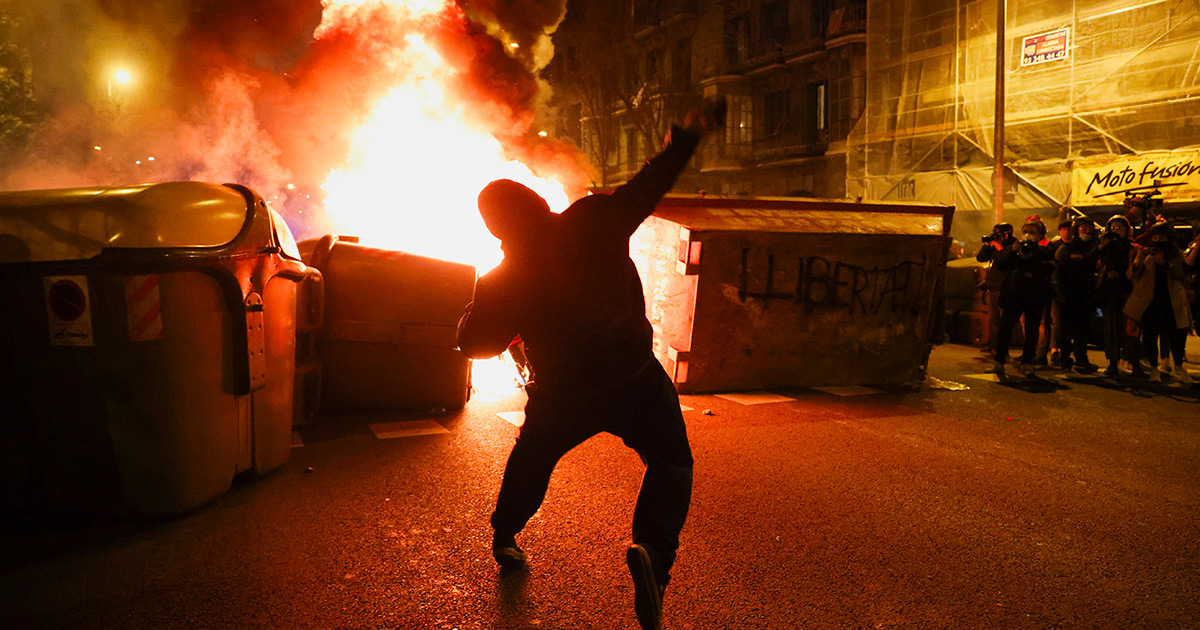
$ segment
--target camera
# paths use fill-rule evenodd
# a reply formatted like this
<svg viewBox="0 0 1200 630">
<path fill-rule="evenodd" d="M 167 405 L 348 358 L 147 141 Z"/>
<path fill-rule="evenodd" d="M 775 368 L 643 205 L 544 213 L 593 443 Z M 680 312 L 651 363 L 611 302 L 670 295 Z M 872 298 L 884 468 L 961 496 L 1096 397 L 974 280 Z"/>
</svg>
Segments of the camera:
<svg viewBox="0 0 1200 630">
<path fill-rule="evenodd" d="M 1031 254 L 1036 251 L 1038 245 L 1035 241 L 1027 240 L 1022 240 L 1020 243 L 1020 254 Z"/>
</svg>

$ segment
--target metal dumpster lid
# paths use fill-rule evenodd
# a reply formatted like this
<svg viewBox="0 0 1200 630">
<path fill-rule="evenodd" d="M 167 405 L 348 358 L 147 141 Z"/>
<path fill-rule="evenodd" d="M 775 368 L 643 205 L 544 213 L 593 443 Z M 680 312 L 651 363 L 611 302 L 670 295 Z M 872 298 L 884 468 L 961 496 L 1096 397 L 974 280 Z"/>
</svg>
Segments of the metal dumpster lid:
<svg viewBox="0 0 1200 630">
<path fill-rule="evenodd" d="M 887 202 L 864 202 L 836 199 L 782 198 L 776 197 L 739 198 L 686 195 L 666 195 L 658 205 L 653 215 L 694 231 L 765 231 L 772 232 L 931 235 L 941 236 L 947 233 L 954 208 L 948 206 Z"/>
<path fill-rule="evenodd" d="M 230 244 L 253 216 L 242 193 L 230 187 L 200 182 L 169 182 L 129 186 L 0 192 L 0 262 L 35 262 L 86 259 L 98 255 L 104 248 L 211 248 Z"/>
</svg>

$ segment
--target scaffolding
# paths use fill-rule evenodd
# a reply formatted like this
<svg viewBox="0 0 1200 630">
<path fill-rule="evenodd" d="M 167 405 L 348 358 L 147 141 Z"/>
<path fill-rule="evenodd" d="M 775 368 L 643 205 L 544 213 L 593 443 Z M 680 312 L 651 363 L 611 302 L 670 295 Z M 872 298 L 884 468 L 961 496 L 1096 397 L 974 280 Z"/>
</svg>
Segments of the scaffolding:
<svg viewBox="0 0 1200 630">
<path fill-rule="evenodd" d="M 1005 27 L 1004 172 L 1004 221 L 1018 223 L 1035 212 L 1052 221 L 1065 207 L 1100 215 L 1120 208 L 1126 189 L 1159 187 L 1168 209 L 1200 204 L 1200 0 L 1007 0 Z M 954 235 L 967 240 L 989 232 L 994 219 L 993 201 L 997 28 L 997 0 L 868 0 L 867 95 L 865 112 L 848 139 L 847 188 L 849 196 L 872 200 L 908 200 L 956 205 Z"/>
</svg>

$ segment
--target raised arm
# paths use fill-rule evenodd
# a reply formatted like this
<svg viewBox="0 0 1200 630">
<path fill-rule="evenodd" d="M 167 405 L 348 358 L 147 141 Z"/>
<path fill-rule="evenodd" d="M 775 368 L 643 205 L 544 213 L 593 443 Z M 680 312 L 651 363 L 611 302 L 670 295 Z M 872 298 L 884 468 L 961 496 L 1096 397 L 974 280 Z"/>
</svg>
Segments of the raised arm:
<svg viewBox="0 0 1200 630">
<path fill-rule="evenodd" d="M 631 179 L 612 193 L 614 211 L 620 215 L 608 218 L 617 223 L 625 234 L 631 235 L 636 229 L 654 210 L 659 201 L 671 189 L 693 155 L 701 139 L 724 125 L 726 110 L 725 99 L 707 101 L 704 106 L 689 113 L 682 126 L 672 126 L 664 150 L 652 159 Z"/>
</svg>

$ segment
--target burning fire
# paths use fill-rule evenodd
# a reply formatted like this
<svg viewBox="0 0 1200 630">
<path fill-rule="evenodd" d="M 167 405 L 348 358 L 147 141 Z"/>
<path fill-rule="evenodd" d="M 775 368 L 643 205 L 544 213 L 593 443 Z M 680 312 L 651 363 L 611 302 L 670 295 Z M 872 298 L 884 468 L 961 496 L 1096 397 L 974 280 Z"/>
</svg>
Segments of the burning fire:
<svg viewBox="0 0 1200 630">
<path fill-rule="evenodd" d="M 318 36 L 342 22 L 359 19 L 359 11 L 387 10 L 398 40 L 386 60 L 402 79 L 374 107 L 368 119 L 355 131 L 348 165 L 330 173 L 324 185 L 326 212 L 342 233 L 360 236 L 362 244 L 475 265 L 480 274 L 496 266 L 503 257 L 498 242 L 486 229 L 475 206 L 477 193 L 491 180 L 506 178 L 521 182 L 542 195 L 557 212 L 565 208 L 569 200 L 561 182 L 536 176 L 528 166 L 507 157 L 501 143 L 486 131 L 469 124 L 464 116 L 465 104 L 448 91 L 449 80 L 457 71 L 427 42 L 427 32 L 448 12 L 458 11 L 457 6 L 438 0 L 385 1 L 379 0 L 328 0 Z"/>
<path fill-rule="evenodd" d="M 474 265 L 481 274 L 493 268 L 503 257 L 498 241 L 488 232 L 477 211 L 476 196 L 489 181 L 505 177 L 522 183 L 541 194 L 556 212 L 566 208 L 569 200 L 561 182 L 536 176 L 528 166 L 507 157 L 501 143 L 488 132 L 469 123 L 463 113 L 469 104 L 455 97 L 448 88 L 457 70 L 430 44 L 428 36 L 439 20 L 459 10 L 453 3 L 440 0 L 326 0 L 322 23 L 315 36 L 343 27 L 361 27 L 366 12 L 384 11 L 394 39 L 385 59 L 400 80 L 374 106 L 367 120 L 355 132 L 347 165 L 330 173 L 324 184 L 326 213 L 342 233 L 359 236 L 362 244 Z M 500 359 L 475 363 L 472 380 L 478 397 L 497 398 L 515 389 L 515 366 Z"/>
</svg>

